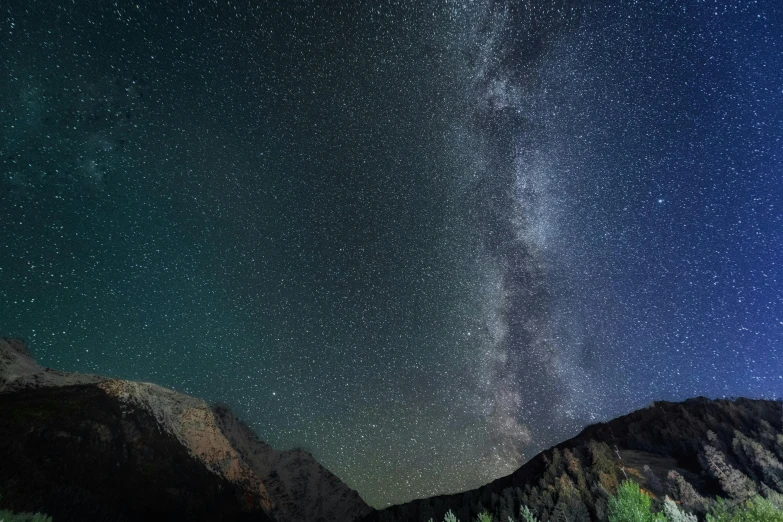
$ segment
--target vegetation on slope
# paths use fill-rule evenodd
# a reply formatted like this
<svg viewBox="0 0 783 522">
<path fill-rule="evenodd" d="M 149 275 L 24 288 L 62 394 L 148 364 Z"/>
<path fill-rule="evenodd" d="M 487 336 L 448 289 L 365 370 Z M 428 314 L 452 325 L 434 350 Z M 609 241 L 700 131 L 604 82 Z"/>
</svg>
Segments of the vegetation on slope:
<svg viewBox="0 0 783 522">
<path fill-rule="evenodd" d="M 618 486 L 616 494 L 609 497 L 607 517 L 609 522 L 698 522 L 697 516 L 682 509 L 677 503 L 667 496 L 663 502 L 661 511 L 656 511 L 652 505 L 653 498 L 634 481 L 626 480 Z M 713 503 L 705 517 L 706 522 L 783 522 L 783 505 L 780 498 L 773 495 L 774 501 L 754 493 L 751 497 L 739 502 L 733 502 L 720 498 Z M 519 522 L 540 522 L 531 509 L 522 505 L 519 514 Z M 495 518 L 485 510 L 476 517 L 476 522 L 496 522 Z M 460 522 L 452 512 L 448 511 L 444 517 L 444 522 Z M 513 517 L 509 516 L 507 522 L 518 522 Z M 569 522 L 569 518 L 560 518 L 564 522 Z M 428 522 L 435 522 L 431 518 Z"/>
<path fill-rule="evenodd" d="M 505 521 L 516 516 L 524 505 L 535 514 L 538 522 L 581 522 L 609 520 L 610 503 L 624 480 L 633 479 L 649 498 L 653 513 L 664 512 L 667 495 L 681 509 L 703 521 L 709 513 L 715 521 L 733 520 L 715 511 L 718 497 L 726 498 L 727 502 L 741 504 L 752 498 L 766 499 L 776 505 L 783 492 L 783 421 L 781 403 L 777 401 L 749 400 L 711 400 L 700 398 L 678 403 L 660 402 L 609 422 L 588 427 L 578 436 L 538 455 L 511 475 L 472 491 L 420 500 L 383 510 L 368 518 L 367 522 L 394 522 L 439 520 L 450 510 L 458 520 L 474 520 L 485 510 L 496 521 Z M 762 513 L 761 500 L 751 500 L 748 509 Z"/>
</svg>

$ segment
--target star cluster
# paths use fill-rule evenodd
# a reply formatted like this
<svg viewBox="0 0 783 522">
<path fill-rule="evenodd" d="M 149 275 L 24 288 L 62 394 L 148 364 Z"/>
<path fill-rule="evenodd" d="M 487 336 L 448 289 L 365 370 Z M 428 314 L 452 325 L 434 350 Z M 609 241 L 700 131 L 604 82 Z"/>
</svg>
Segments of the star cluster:
<svg viewBox="0 0 783 522">
<path fill-rule="evenodd" d="M 0 306 L 3 334 L 23 336 L 43 365 L 152 382 L 232 407 L 261 437 L 278 448 L 305 447 L 375 507 L 475 487 L 512 471 L 536 452 L 577 432 L 582 427 L 661 399 L 707 396 L 779 396 L 783 381 L 783 293 L 780 280 L 783 245 L 783 51 L 783 8 L 775 2 L 571 2 L 566 0 L 405 2 L 182 2 L 69 4 L 11 1 L 0 7 Z"/>
</svg>

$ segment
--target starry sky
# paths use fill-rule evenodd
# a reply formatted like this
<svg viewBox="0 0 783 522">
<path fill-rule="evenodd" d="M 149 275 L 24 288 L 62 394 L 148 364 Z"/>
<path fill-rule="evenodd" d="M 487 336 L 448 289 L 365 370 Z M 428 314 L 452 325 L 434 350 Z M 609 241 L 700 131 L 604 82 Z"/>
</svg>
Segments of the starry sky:
<svg viewBox="0 0 783 522">
<path fill-rule="evenodd" d="M 280 449 L 304 447 L 375 507 L 475 487 L 510 472 L 543 448 L 577 433 L 586 424 L 614 417 L 658 399 L 678 400 L 697 395 L 780 397 L 783 384 L 783 7 L 779 1 L 468 0 L 315 2 L 310 0 L 114 2 L 9 0 L 0 7 L 0 334 L 24 337 L 45 366 L 152 382 L 232 407 L 262 438 Z"/>
</svg>

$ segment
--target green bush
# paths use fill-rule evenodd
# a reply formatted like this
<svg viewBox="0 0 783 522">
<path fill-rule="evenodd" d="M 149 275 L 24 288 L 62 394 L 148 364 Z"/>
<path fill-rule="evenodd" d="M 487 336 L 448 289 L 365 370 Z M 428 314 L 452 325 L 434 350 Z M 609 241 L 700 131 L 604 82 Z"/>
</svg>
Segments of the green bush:
<svg viewBox="0 0 783 522">
<path fill-rule="evenodd" d="M 662 513 L 656 513 L 651 510 L 651 498 L 640 490 L 639 485 L 627 479 L 619 486 L 616 496 L 609 498 L 608 515 L 609 522 L 693 522 L 697 520 L 695 516 L 685 512 L 670 499 L 666 497 L 663 505 L 664 509 Z M 738 503 L 730 503 L 723 499 L 718 499 L 706 517 L 706 522 L 783 522 L 783 510 L 774 503 L 768 499 L 755 495 L 751 499 Z"/>
<path fill-rule="evenodd" d="M 666 496 L 664 501 L 663 510 L 667 522 L 697 522 L 697 517 L 692 514 L 684 512 L 673 500 Z"/>
<path fill-rule="evenodd" d="M 651 511 L 651 500 L 649 496 L 642 492 L 638 484 L 629 480 L 625 480 L 618 488 L 616 496 L 610 498 L 608 505 L 608 516 L 609 522 L 666 522 L 665 516 L 660 513 L 655 513 Z"/>
<path fill-rule="evenodd" d="M 485 512 L 480 513 L 477 518 L 477 522 L 493 522 L 493 518 L 491 514 L 490 515 L 487 511 L 483 511 Z"/>
<path fill-rule="evenodd" d="M 759 496 L 753 498 L 734 506 L 733 506 L 723 499 L 719 499 L 706 518 L 707 522 L 783 522 L 783 512 L 770 501 Z"/>
</svg>

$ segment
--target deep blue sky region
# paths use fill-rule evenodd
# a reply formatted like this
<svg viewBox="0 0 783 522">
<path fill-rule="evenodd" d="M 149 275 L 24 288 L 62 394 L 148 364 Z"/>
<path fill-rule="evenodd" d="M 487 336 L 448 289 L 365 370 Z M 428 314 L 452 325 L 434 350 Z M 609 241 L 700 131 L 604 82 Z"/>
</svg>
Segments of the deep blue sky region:
<svg viewBox="0 0 783 522">
<path fill-rule="evenodd" d="M 307 0 L 268 1 L 54 2 L 9 0 L 0 5 L 0 325 L 3 335 L 23 336 L 43 365 L 150 382 L 231 406 L 261 437 L 278 448 L 304 447 L 375 507 L 477 486 L 509 473 L 540 450 L 577 433 L 583 426 L 644 406 L 653 400 L 708 396 L 780 397 L 783 384 L 783 6 L 779 1 L 468 0 L 315 2 Z"/>
</svg>

